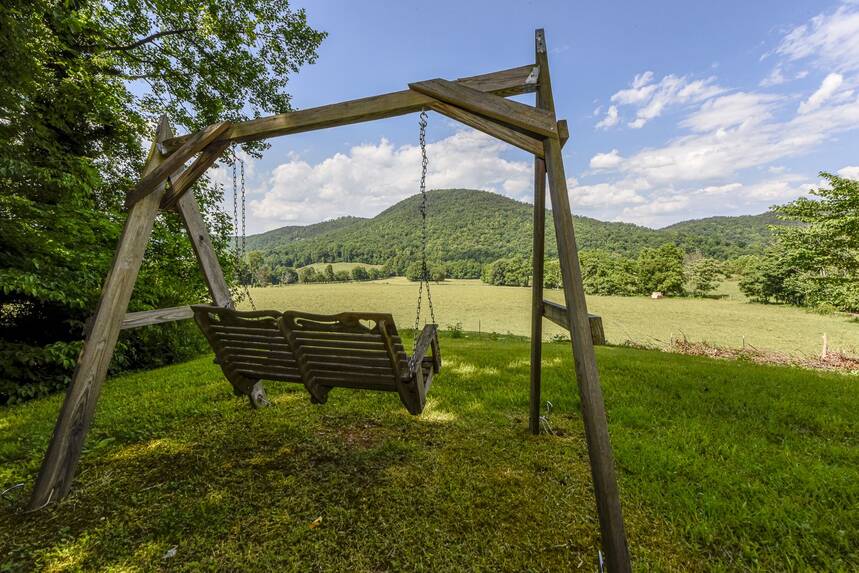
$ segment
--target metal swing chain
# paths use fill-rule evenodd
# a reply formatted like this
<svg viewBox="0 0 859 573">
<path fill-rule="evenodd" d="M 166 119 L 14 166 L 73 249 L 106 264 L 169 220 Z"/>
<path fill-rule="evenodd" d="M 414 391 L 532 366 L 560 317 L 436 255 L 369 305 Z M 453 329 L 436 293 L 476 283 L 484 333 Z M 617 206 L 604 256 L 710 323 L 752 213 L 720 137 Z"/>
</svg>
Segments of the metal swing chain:
<svg viewBox="0 0 859 573">
<path fill-rule="evenodd" d="M 232 166 L 233 204 L 233 219 L 235 236 L 234 245 L 236 268 L 240 273 L 243 266 L 246 252 L 246 199 L 245 166 L 244 161 L 238 157 L 233 146 L 232 153 L 233 157 Z M 237 172 L 236 168 L 237 162 L 240 166 L 241 198 L 241 237 L 239 233 L 238 191 L 237 178 Z M 256 310 L 255 303 L 250 293 L 248 285 L 241 283 L 241 276 L 239 281 L 242 295 L 247 298 L 253 310 Z"/>
<path fill-rule="evenodd" d="M 421 217 L 421 277 L 417 302 L 417 306 L 414 330 L 414 349 L 417 343 L 421 312 L 424 284 L 426 289 L 429 310 L 432 323 L 436 324 L 434 309 L 430 288 L 427 260 L 427 243 L 428 239 L 427 224 L 427 209 L 428 203 L 426 187 L 426 179 L 428 163 L 426 148 L 426 139 L 427 115 L 426 110 L 422 110 L 419 119 L 419 141 L 422 158 L 422 166 L 420 182 L 421 203 L 419 209 Z"/>
</svg>

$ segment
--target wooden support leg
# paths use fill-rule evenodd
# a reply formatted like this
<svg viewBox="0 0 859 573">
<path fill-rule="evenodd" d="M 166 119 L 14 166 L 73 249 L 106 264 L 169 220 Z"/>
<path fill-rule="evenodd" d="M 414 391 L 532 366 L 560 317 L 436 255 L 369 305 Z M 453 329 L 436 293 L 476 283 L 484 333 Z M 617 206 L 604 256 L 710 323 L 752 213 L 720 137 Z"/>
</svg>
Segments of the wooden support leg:
<svg viewBox="0 0 859 573">
<path fill-rule="evenodd" d="M 532 434 L 536 435 L 540 433 L 540 417 L 542 354 L 543 285 L 544 273 L 545 224 L 546 163 L 542 158 L 535 157 L 534 162 L 534 207 L 532 261 L 532 307 L 530 377 L 530 398 L 529 429 Z"/>
<path fill-rule="evenodd" d="M 561 151 L 561 141 L 555 137 L 547 137 L 544 141 L 544 155 L 548 174 L 553 215 L 566 303 L 567 320 L 571 330 L 572 346 L 593 482 L 595 491 L 601 534 L 601 542 L 610 573 L 629 573 L 631 567 L 618 490 L 604 404 L 595 357 L 582 279 Z M 540 28 L 535 34 L 536 62 L 540 69 L 538 93 L 541 105 L 554 112 L 554 101 L 551 85 L 545 36 Z"/>
<path fill-rule="evenodd" d="M 108 368 L 164 191 L 162 186 L 143 198 L 131 207 L 122 232 L 112 266 L 102 290 L 101 296 L 61 410 L 29 504 L 30 509 L 37 509 L 64 496 L 68 493 Z M 153 171 L 163 160 L 154 143 L 143 174 Z M 172 136 L 167 118 L 162 118 L 155 141 L 163 141 Z"/>
<path fill-rule="evenodd" d="M 628 551 L 603 398 L 595 357 L 571 214 L 559 139 L 547 138 L 545 145 L 547 169 L 549 176 L 552 205 L 569 323 L 571 327 L 572 346 L 592 474 L 598 509 L 603 549 L 608 563 L 608 570 L 613 573 L 631 571 Z"/>
</svg>

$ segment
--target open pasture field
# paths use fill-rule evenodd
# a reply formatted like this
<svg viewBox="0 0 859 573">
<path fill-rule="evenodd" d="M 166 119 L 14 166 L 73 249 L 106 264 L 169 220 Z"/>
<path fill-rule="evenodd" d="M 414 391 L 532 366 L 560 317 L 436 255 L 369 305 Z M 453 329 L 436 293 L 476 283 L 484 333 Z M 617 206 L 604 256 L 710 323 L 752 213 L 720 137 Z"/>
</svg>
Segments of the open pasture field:
<svg viewBox="0 0 859 573">
<path fill-rule="evenodd" d="M 555 435 L 529 436 L 527 429 L 529 343 L 520 339 L 441 339 L 445 366 L 435 382 L 423 417 L 408 416 L 395 395 L 335 390 L 326 405 L 312 406 L 302 386 L 267 384 L 273 407 L 254 411 L 234 395 L 210 357 L 107 381 L 71 496 L 37 514 L 18 514 L 4 501 L 0 510 L 0 571 L 596 571 L 597 521 L 568 343 L 544 346 L 544 397 L 556 405 L 549 418 Z M 856 377 L 615 347 L 597 348 L 634 569 L 638 571 L 856 571 L 859 566 L 859 393 Z M 32 484 L 62 397 L 57 395 L 6 409 L 0 418 L 0 485 Z M 25 492 L 18 490 L 7 495 L 22 503 Z"/>
<path fill-rule="evenodd" d="M 645 297 L 588 296 L 589 310 L 602 316 L 609 344 L 620 344 L 628 341 L 663 348 L 672 336 L 732 347 L 742 347 L 743 341 L 759 349 L 810 355 L 820 353 L 823 333 L 828 336 L 830 350 L 839 350 L 854 354 L 859 353 L 859 321 L 840 315 L 824 316 L 793 307 L 748 303 L 733 282 L 727 282 L 717 291 L 728 297 L 721 299 L 671 298 L 655 300 Z M 401 329 L 413 327 L 417 285 L 401 277 L 386 280 L 362 283 L 316 284 L 251 289 L 258 308 L 293 309 L 325 313 L 353 310 L 392 312 Z M 463 330 L 530 335 L 530 289 L 519 287 L 500 287 L 487 285 L 477 280 L 451 280 L 431 286 L 437 319 L 442 328 L 461 322 Z M 544 320 L 545 337 L 564 334 L 563 330 Z M 547 299 L 563 302 L 563 293 L 559 290 L 546 290 Z"/>
</svg>

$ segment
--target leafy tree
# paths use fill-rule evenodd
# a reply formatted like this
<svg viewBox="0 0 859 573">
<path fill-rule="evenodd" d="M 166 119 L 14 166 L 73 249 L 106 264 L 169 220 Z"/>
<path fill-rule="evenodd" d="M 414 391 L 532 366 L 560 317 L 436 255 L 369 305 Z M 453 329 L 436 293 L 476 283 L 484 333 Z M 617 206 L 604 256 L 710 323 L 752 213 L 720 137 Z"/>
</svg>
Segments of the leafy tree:
<svg viewBox="0 0 859 573">
<path fill-rule="evenodd" d="M 379 280 L 387 277 L 383 270 L 374 267 L 369 269 L 368 274 L 369 280 Z"/>
<path fill-rule="evenodd" d="M 290 267 L 286 267 L 281 270 L 280 276 L 280 284 L 296 284 L 299 280 L 299 276 L 295 269 Z"/>
<path fill-rule="evenodd" d="M 528 286 L 531 272 L 531 263 L 526 259 L 518 257 L 510 257 L 512 258 L 499 259 L 485 266 L 482 278 L 483 282 L 494 285 L 505 286 Z"/>
<path fill-rule="evenodd" d="M 765 303 L 774 302 L 785 302 L 798 305 L 804 305 L 805 297 L 801 287 L 796 281 L 797 269 L 791 267 L 786 259 L 782 257 L 776 248 L 772 248 L 763 255 L 747 262 L 745 271 L 738 284 L 741 291 L 753 301 Z"/>
<path fill-rule="evenodd" d="M 351 276 L 353 280 L 358 281 L 365 281 L 369 279 L 369 275 L 366 267 L 361 266 L 357 266 L 352 269 Z"/>
<path fill-rule="evenodd" d="M 588 294 L 609 295 L 623 295 L 627 296 L 637 294 L 640 290 L 637 283 L 636 266 L 635 262 L 620 255 L 601 250 L 582 250 L 580 254 L 583 281 L 585 290 Z"/>
<path fill-rule="evenodd" d="M 430 279 L 434 282 L 444 282 L 447 278 L 447 270 L 445 266 L 436 264 L 432 266 L 429 270 L 430 275 Z"/>
<path fill-rule="evenodd" d="M 716 289 L 723 274 L 722 268 L 718 261 L 710 258 L 700 258 L 690 264 L 688 270 L 688 278 L 691 289 L 695 294 L 702 296 L 707 294 Z"/>
<path fill-rule="evenodd" d="M 298 272 L 299 280 L 302 283 L 309 283 L 320 282 L 324 279 L 316 272 L 315 267 L 309 266 L 301 268 Z"/>
<path fill-rule="evenodd" d="M 351 278 L 351 272 L 344 270 L 339 270 L 335 272 L 335 276 L 334 280 L 338 282 L 348 282 Z"/>
<path fill-rule="evenodd" d="M 802 197 L 790 203 L 773 208 L 781 220 L 795 224 L 773 227 L 776 240 L 774 248 L 778 254 L 783 266 L 795 271 L 789 278 L 788 285 L 797 301 L 784 299 L 794 304 L 819 305 L 830 305 L 840 310 L 855 312 L 859 310 L 859 181 L 849 179 L 822 172 L 821 176 L 830 184 L 811 191 L 818 199 Z"/>
<path fill-rule="evenodd" d="M 642 293 L 648 293 L 658 291 L 670 295 L 683 295 L 685 279 L 683 265 L 683 252 L 675 244 L 665 244 L 657 248 L 645 248 L 639 254 L 637 261 L 638 283 Z"/>
<path fill-rule="evenodd" d="M 336 275 L 333 268 L 333 265 L 329 264 L 324 268 L 322 275 L 322 280 L 325 282 L 334 282 L 336 279 Z"/>
<path fill-rule="evenodd" d="M 562 288 L 563 283 L 560 266 L 560 261 L 557 259 L 552 259 L 544 261 L 544 288 Z"/>
<path fill-rule="evenodd" d="M 92 314 L 123 223 L 123 194 L 138 177 L 145 153 L 140 143 L 152 139 L 155 118 L 166 112 L 178 129 L 193 130 L 222 119 L 237 119 L 289 109 L 289 98 L 284 89 L 289 75 L 314 57 L 323 35 L 308 27 L 303 12 L 290 10 L 285 2 L 274 0 L 241 0 L 224 5 L 200 0 L 152 2 L 59 2 L 44 0 L 9 0 L 0 11 L 0 140 L 0 358 L 0 402 L 24 399 L 63 387 L 68 381 L 82 342 L 85 322 Z M 167 212 L 158 218 L 129 310 L 141 310 L 203 301 L 207 293 L 178 216 Z M 187 357 L 204 346 L 190 321 L 125 332 L 120 339 L 111 370 L 155 365 Z M 203 179 L 194 189 L 211 229 L 215 246 L 230 277 L 235 279 L 228 250 L 229 220 L 217 211 L 221 192 Z"/>
</svg>

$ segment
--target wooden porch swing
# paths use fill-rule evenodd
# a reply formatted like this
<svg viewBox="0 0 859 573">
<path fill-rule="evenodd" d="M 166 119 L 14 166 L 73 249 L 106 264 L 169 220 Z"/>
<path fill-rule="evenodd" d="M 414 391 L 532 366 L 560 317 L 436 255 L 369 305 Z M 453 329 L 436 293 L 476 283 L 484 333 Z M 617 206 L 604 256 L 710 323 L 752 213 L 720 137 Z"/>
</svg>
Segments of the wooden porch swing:
<svg viewBox="0 0 859 573">
<path fill-rule="evenodd" d="M 331 387 L 368 388 L 395 391 L 412 414 L 422 410 L 428 386 L 441 365 L 435 325 L 423 329 L 412 357 L 407 357 L 390 315 L 351 313 L 323 317 L 293 311 L 244 313 L 235 311 L 230 292 L 190 186 L 233 144 L 432 110 L 534 154 L 534 202 L 531 351 L 530 432 L 540 433 L 540 407 L 542 319 L 546 318 L 569 330 L 600 524 L 601 542 L 609 572 L 630 572 L 630 563 L 602 394 L 593 345 L 602 342 L 601 320 L 587 313 L 561 150 L 568 137 L 566 121 L 556 119 L 544 32 L 535 31 L 536 62 L 521 67 L 452 81 L 437 79 L 410 84 L 407 90 L 235 123 L 223 121 L 189 135 L 174 137 L 166 117 L 161 118 L 141 179 L 125 198 L 128 215 L 94 315 L 88 325 L 85 341 L 30 500 L 30 509 L 38 509 L 68 494 L 120 330 L 195 317 L 204 330 L 227 377 L 237 393 L 249 396 L 254 406 L 266 402 L 260 379 L 303 383 L 314 401 L 324 402 Z M 183 220 L 214 304 L 126 313 L 158 209 L 175 209 Z M 543 300 L 546 179 L 547 175 L 566 305 Z M 536 107 L 506 99 L 511 96 L 536 92 Z"/>
</svg>

